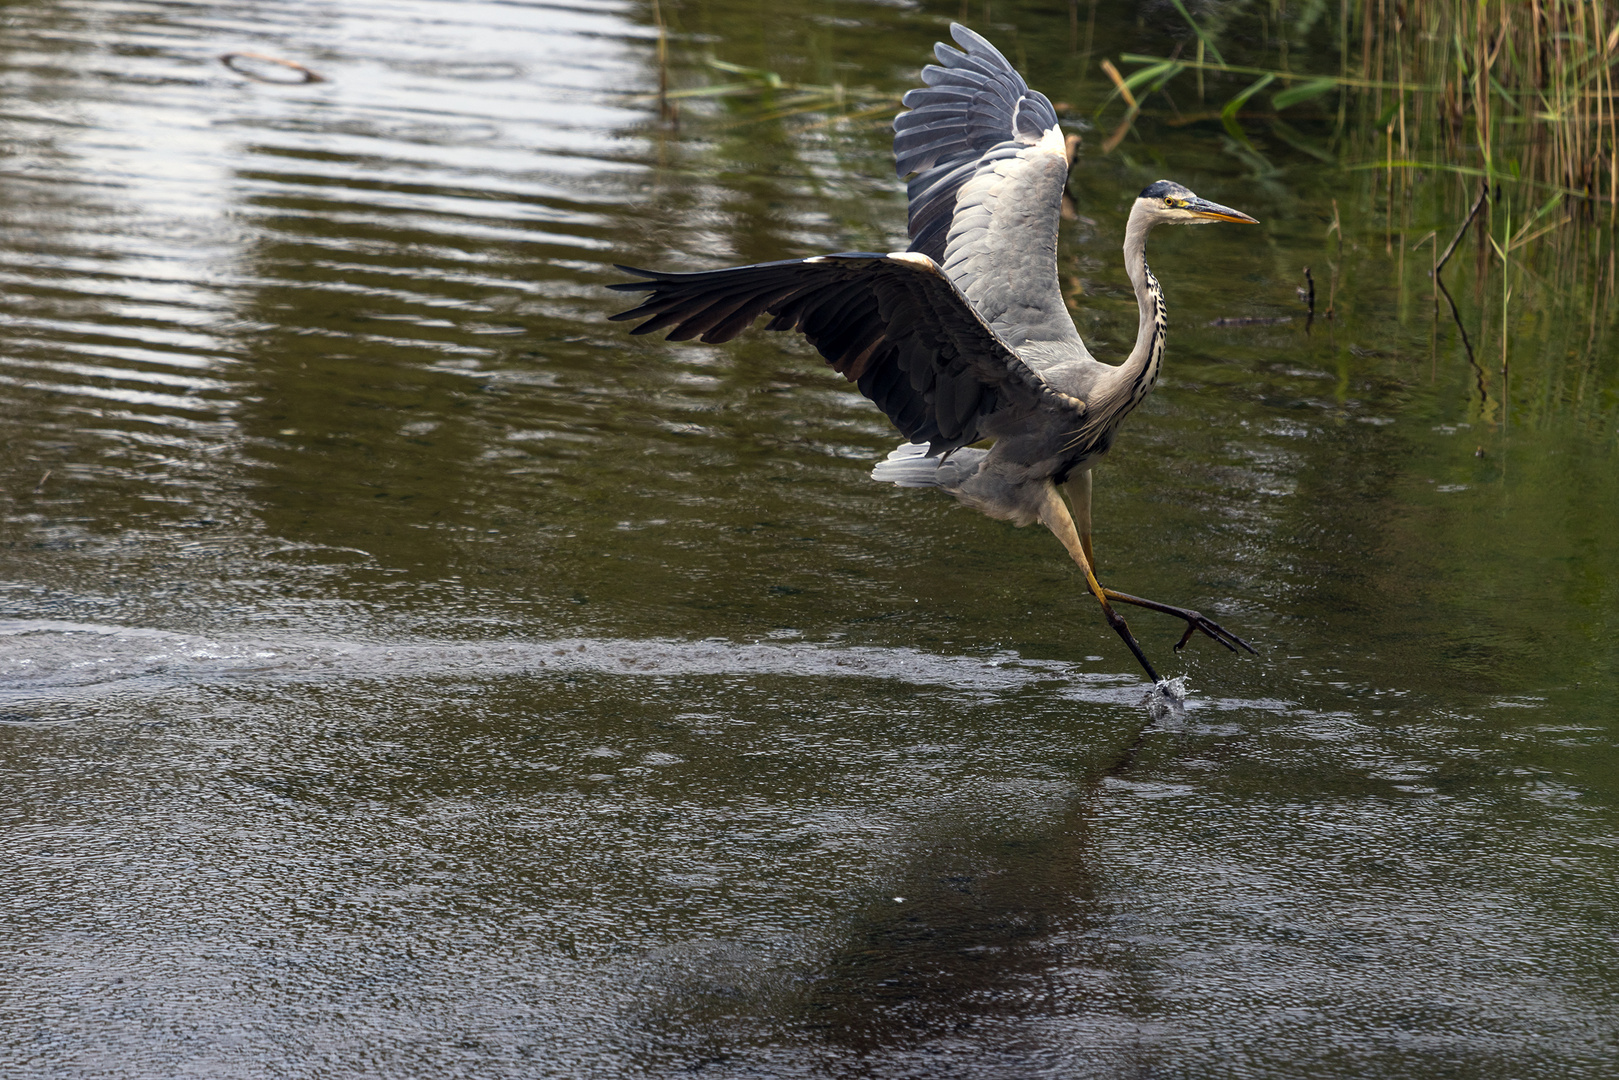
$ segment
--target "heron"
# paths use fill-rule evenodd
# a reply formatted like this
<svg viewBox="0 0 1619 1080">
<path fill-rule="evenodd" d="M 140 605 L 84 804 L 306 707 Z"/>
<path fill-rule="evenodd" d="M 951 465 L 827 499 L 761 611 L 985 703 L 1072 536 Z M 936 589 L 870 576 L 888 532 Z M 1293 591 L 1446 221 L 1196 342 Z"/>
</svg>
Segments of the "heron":
<svg viewBox="0 0 1619 1080">
<path fill-rule="evenodd" d="M 1253 647 L 1197 611 L 1105 588 L 1096 577 L 1091 515 L 1093 466 L 1110 450 L 1121 424 L 1153 388 L 1163 360 L 1167 320 L 1163 293 L 1144 256 L 1148 235 L 1157 225 L 1258 222 L 1247 214 L 1199 197 L 1181 184 L 1159 179 L 1140 192 L 1127 218 L 1122 254 L 1140 311 L 1134 348 L 1118 365 L 1098 361 L 1083 342 L 1064 301 L 1057 277 L 1058 226 L 1072 155 L 1049 98 L 1033 90 L 989 40 L 956 22 L 949 31 L 958 49 L 941 42 L 894 122 L 896 169 L 907 180 L 909 248 L 894 253 L 846 252 L 698 272 L 669 272 L 618 266 L 638 279 L 609 288 L 650 294 L 612 320 L 642 320 L 632 334 L 668 330 L 667 340 L 729 341 L 767 314 L 767 330 L 800 332 L 830 365 L 878 407 L 906 439 L 870 473 L 876 481 L 944 491 L 966 506 L 1021 527 L 1039 521 L 1062 543 L 1108 622 L 1155 685 L 1162 681 L 1116 605 L 1130 605 L 1173 616 L 1186 624 L 1177 652 L 1198 632 L 1234 651 Z"/>
</svg>

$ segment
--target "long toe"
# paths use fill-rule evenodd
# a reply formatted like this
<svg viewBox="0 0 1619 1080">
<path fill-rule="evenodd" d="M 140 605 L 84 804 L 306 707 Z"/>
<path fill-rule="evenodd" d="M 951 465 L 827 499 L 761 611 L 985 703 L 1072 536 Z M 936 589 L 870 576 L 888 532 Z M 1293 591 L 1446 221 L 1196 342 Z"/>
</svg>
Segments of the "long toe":
<svg viewBox="0 0 1619 1080">
<path fill-rule="evenodd" d="M 1200 632 L 1234 652 L 1240 648 L 1255 656 L 1257 652 L 1248 642 L 1197 612 L 1188 610 L 1181 615 L 1188 625 L 1185 632 L 1175 647 L 1177 651 L 1183 648 L 1195 633 Z"/>
</svg>

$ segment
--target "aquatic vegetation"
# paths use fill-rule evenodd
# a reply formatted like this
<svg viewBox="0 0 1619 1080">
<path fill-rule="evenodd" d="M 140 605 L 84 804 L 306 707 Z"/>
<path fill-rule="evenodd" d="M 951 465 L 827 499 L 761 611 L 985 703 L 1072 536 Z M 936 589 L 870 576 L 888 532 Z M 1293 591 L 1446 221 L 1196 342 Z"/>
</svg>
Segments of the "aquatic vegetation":
<svg viewBox="0 0 1619 1080">
<path fill-rule="evenodd" d="M 1477 410 L 1483 419 L 1523 418 L 1570 412 L 1606 423 L 1615 405 L 1614 376 L 1602 359 L 1614 319 L 1614 221 L 1619 208 L 1619 127 L 1612 65 L 1619 52 L 1619 8 L 1600 0 L 1375 0 L 1327 2 L 1202 5 L 1197 12 L 1173 0 L 1188 35 L 1170 56 L 1125 53 L 1101 66 L 1114 88 L 1097 115 L 1111 118 L 1115 101 L 1124 108 L 1101 147 L 1109 153 L 1122 144 L 1143 112 L 1155 111 L 1176 127 L 1216 118 L 1254 172 L 1275 168 L 1269 159 L 1295 151 L 1360 177 L 1344 193 L 1363 232 L 1381 226 L 1384 252 L 1404 259 L 1428 245 L 1432 259 L 1427 280 L 1410 284 L 1454 325 L 1453 343 L 1473 367 Z M 1454 250 L 1452 284 L 1448 289 L 1439 272 Z M 1329 234 L 1344 228 L 1336 213 Z M 1188 109 L 1184 90 L 1200 104 Z M 1515 358 L 1523 380 L 1513 382 Z"/>
<path fill-rule="evenodd" d="M 1106 66 L 1132 117 L 1147 96 L 1164 91 L 1184 74 L 1195 77 L 1198 102 L 1206 100 L 1211 75 L 1237 86 L 1217 112 L 1232 137 L 1247 143 L 1246 125 L 1260 122 L 1279 140 L 1318 157 L 1387 173 L 1438 172 L 1505 185 L 1526 199 L 1559 194 L 1558 209 L 1590 221 L 1601 207 L 1611 225 L 1619 191 L 1619 131 L 1611 66 L 1619 46 L 1619 26 L 1604 0 L 1412 0 L 1408 3 L 1340 0 L 1335 26 L 1320 0 L 1289 10 L 1284 0 L 1271 0 L 1264 11 L 1246 3 L 1215 6 L 1201 23 L 1179 0 L 1173 1 L 1193 34 L 1193 55 L 1153 56 L 1125 53 L 1119 60 L 1134 69 L 1126 77 Z M 1324 126 L 1329 130 L 1324 141 L 1303 136 L 1299 128 Z M 1228 50 L 1255 62 L 1229 63 L 1219 42 Z"/>
</svg>

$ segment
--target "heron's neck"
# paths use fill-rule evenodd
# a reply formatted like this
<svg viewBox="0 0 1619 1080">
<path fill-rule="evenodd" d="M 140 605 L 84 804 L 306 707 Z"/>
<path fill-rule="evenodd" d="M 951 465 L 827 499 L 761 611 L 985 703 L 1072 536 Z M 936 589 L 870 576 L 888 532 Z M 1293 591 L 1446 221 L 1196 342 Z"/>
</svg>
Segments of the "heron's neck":
<svg viewBox="0 0 1619 1080">
<path fill-rule="evenodd" d="M 1117 377 L 1123 385 L 1125 402 L 1121 416 L 1135 407 L 1152 388 L 1160 369 L 1167 326 L 1167 316 L 1160 285 L 1145 261 L 1145 244 L 1150 225 L 1145 215 L 1133 210 L 1128 222 L 1124 246 L 1125 265 L 1136 294 L 1139 313 L 1138 333 L 1132 352 L 1119 368 Z"/>
</svg>

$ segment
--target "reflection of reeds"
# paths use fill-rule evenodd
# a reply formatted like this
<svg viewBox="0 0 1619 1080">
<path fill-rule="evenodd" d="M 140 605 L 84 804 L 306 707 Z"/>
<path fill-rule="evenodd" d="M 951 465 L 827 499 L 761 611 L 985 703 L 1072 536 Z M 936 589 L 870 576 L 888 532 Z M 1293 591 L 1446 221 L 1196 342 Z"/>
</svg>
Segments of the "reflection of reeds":
<svg viewBox="0 0 1619 1080">
<path fill-rule="evenodd" d="M 660 83 L 659 102 L 698 99 L 742 99 L 753 107 L 739 119 L 747 123 L 766 122 L 814 113 L 824 113 L 835 119 L 856 120 L 877 116 L 890 117 L 898 106 L 898 101 L 868 88 L 849 89 L 839 84 L 826 85 L 787 82 L 777 72 L 726 62 L 709 56 L 705 66 L 733 77 L 732 81 L 668 92 Z"/>
<path fill-rule="evenodd" d="M 657 32 L 657 50 L 658 84 L 657 98 L 661 120 L 668 121 L 676 118 L 668 99 L 668 63 L 667 30 L 663 19 L 660 0 L 652 0 L 652 12 Z"/>
</svg>

